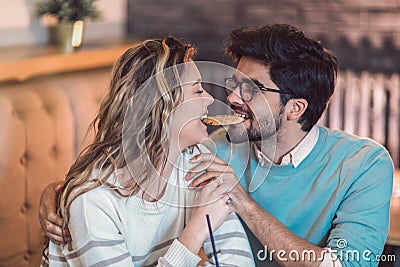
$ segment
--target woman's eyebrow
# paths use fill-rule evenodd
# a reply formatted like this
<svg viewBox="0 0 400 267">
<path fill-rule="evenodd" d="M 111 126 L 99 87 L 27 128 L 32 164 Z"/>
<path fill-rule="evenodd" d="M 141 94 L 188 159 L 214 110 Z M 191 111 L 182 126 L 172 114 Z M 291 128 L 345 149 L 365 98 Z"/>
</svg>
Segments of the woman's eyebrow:
<svg viewBox="0 0 400 267">
<path fill-rule="evenodd" d="M 197 85 L 197 84 L 202 82 L 201 79 L 199 79 L 193 83 L 192 86 Z"/>
</svg>

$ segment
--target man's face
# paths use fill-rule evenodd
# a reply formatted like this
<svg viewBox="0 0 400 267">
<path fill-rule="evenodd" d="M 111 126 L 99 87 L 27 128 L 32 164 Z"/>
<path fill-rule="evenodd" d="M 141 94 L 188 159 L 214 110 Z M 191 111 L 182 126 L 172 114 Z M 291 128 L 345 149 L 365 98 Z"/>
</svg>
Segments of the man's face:
<svg viewBox="0 0 400 267">
<path fill-rule="evenodd" d="M 279 93 L 269 92 L 257 90 L 254 94 L 251 101 L 246 102 L 241 98 L 239 88 L 236 88 L 232 93 L 227 96 L 227 100 L 231 108 L 234 112 L 245 116 L 244 122 L 234 125 L 229 126 L 228 133 L 228 138 L 233 143 L 240 143 L 246 141 L 265 141 L 268 139 L 275 138 L 277 133 L 281 128 L 284 115 L 284 109 L 281 105 L 280 97 Z M 253 80 L 257 84 L 262 84 L 263 86 L 280 90 L 272 81 L 269 75 L 269 68 L 258 61 L 247 57 L 242 57 L 240 60 L 233 78 L 240 83 L 244 80 L 249 79 Z"/>
</svg>

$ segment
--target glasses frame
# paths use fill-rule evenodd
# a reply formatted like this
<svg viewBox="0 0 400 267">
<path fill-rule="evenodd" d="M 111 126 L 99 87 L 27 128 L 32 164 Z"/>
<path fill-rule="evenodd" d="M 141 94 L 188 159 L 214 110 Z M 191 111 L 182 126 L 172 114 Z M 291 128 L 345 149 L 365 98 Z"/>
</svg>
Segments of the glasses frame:
<svg viewBox="0 0 400 267">
<path fill-rule="evenodd" d="M 249 100 L 244 99 L 243 96 L 243 84 L 248 84 L 253 88 L 257 88 L 262 91 L 264 91 L 282 94 L 288 94 L 293 95 L 293 93 L 288 91 L 270 88 L 267 87 L 261 84 L 257 84 L 256 82 L 252 80 L 247 80 L 247 79 L 241 82 L 240 82 L 233 78 L 225 78 L 225 84 L 226 92 L 227 96 L 231 94 L 237 87 L 239 87 L 240 95 L 244 102 L 249 102 L 253 100 L 254 95 L 257 91 L 253 89 L 251 92 L 251 96 Z M 234 81 L 236 84 L 232 91 L 227 85 L 228 81 Z M 231 92 L 228 92 L 228 88 L 229 90 Z"/>
</svg>

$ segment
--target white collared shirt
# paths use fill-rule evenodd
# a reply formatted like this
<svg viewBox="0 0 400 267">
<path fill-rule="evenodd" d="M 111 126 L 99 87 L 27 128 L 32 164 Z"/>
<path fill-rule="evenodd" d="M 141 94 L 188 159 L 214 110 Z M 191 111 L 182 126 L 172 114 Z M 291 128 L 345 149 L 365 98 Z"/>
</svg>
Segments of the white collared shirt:
<svg viewBox="0 0 400 267">
<path fill-rule="evenodd" d="M 283 156 L 282 161 L 279 165 L 287 165 L 292 164 L 296 169 L 300 164 L 308 155 L 314 147 L 318 139 L 319 135 L 319 129 L 317 125 L 314 125 L 312 128 L 302 140 L 298 145 L 285 155 Z M 272 160 L 268 158 L 265 154 L 260 151 L 258 147 L 254 143 L 256 156 L 260 165 L 264 166 L 266 162 L 272 163 Z"/>
</svg>

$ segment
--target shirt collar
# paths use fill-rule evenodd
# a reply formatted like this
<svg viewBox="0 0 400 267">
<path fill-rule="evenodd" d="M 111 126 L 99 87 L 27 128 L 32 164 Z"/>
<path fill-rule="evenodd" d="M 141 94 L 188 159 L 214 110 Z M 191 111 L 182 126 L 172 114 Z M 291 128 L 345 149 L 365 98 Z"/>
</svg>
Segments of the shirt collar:
<svg viewBox="0 0 400 267">
<path fill-rule="evenodd" d="M 305 159 L 315 146 L 319 136 L 319 129 L 317 125 L 314 125 L 312 128 L 297 146 L 293 148 L 290 152 L 283 156 L 282 161 L 280 165 L 287 165 L 292 164 L 296 169 L 304 159 Z M 259 163 L 262 167 L 267 163 L 273 163 L 265 154 L 261 152 L 254 143 L 255 153 Z"/>
</svg>

